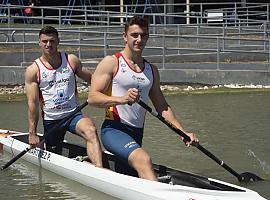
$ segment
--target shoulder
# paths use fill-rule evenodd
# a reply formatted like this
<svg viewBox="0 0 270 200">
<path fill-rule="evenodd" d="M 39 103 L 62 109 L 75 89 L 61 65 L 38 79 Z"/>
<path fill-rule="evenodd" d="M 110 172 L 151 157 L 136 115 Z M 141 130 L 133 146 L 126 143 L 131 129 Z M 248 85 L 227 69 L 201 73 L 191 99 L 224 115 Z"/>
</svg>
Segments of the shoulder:
<svg viewBox="0 0 270 200">
<path fill-rule="evenodd" d="M 76 72 L 76 68 L 82 67 L 81 66 L 81 61 L 80 60 L 76 55 L 72 54 L 67 54 L 67 59 L 72 68 L 74 68 Z"/>
<path fill-rule="evenodd" d="M 29 74 L 36 74 L 38 71 L 38 67 L 36 63 L 35 62 L 33 63 L 29 66 L 26 68 L 26 73 Z"/>
<path fill-rule="evenodd" d="M 106 63 L 117 64 L 118 63 L 118 59 L 113 55 L 109 55 L 111 56 L 107 56 L 103 58 L 101 62 Z"/>
<path fill-rule="evenodd" d="M 76 61 L 80 59 L 76 56 L 77 55 L 72 54 L 66 54 L 69 61 Z"/>
<path fill-rule="evenodd" d="M 144 57 L 144 62 L 146 62 L 152 69 L 153 70 L 157 70 L 157 66 L 152 63 L 146 59 Z"/>
<path fill-rule="evenodd" d="M 118 61 L 116 57 L 112 55 L 108 56 L 107 56 L 102 59 L 98 65 L 97 68 L 104 68 L 108 70 L 112 69 L 112 70 L 116 68 L 118 65 Z"/>
<path fill-rule="evenodd" d="M 25 79 L 28 80 L 36 80 L 38 76 L 38 71 L 39 71 L 38 67 L 35 62 L 34 63 L 27 67 L 25 71 Z"/>
<path fill-rule="evenodd" d="M 150 66 L 152 70 L 152 71 L 154 74 L 158 73 L 158 69 L 157 66 L 149 62 L 147 62 Z"/>
<path fill-rule="evenodd" d="M 151 68 L 153 79 L 154 85 L 161 83 L 160 82 L 160 76 L 158 68 L 156 65 L 149 63 L 149 64 Z"/>
</svg>

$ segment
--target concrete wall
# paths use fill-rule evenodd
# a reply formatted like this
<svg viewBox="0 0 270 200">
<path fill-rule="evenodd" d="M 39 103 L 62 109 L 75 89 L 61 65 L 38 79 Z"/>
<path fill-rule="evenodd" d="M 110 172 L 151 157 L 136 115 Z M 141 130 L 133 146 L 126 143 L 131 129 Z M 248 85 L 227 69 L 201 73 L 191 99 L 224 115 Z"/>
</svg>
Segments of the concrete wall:
<svg viewBox="0 0 270 200">
<path fill-rule="evenodd" d="M 27 68 L 23 67 L 19 66 L 20 67 L 12 66 L 1 66 L 0 69 L 0 85 L 19 85 L 24 84 L 24 77 L 25 69 Z"/>
<path fill-rule="evenodd" d="M 195 83 L 216 85 L 233 84 L 239 84 L 248 85 L 252 84 L 257 85 L 270 85 L 270 72 L 263 70 L 227 70 L 205 69 L 206 70 L 200 69 L 159 69 L 160 71 L 161 82 L 166 84 L 173 83 Z M 6 67 L 0 66 L 0 85 L 19 85 L 24 84 L 24 74 L 26 68 L 21 66 L 17 67 L 11 66 L 13 67 Z"/>
<path fill-rule="evenodd" d="M 263 71 L 243 70 L 236 70 L 232 71 L 226 70 L 207 70 L 187 69 L 181 70 L 160 70 L 161 81 L 165 83 L 195 83 L 215 85 L 233 84 L 252 85 L 250 84 L 257 85 L 270 85 L 270 72 Z"/>
</svg>

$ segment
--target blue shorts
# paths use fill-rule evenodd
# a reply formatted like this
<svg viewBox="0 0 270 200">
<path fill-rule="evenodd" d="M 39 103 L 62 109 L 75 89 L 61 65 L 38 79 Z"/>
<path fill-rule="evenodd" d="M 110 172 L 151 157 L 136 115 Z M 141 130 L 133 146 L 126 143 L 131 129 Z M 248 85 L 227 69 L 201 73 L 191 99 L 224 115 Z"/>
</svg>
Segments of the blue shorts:
<svg viewBox="0 0 270 200">
<path fill-rule="evenodd" d="M 143 128 L 136 128 L 122 123 L 117 121 L 111 120 L 105 120 L 102 125 L 101 130 L 101 140 L 104 147 L 110 152 L 114 154 L 127 163 L 129 155 L 136 149 L 141 147 L 142 143 L 143 135 Z"/>
<path fill-rule="evenodd" d="M 82 112 L 78 112 L 80 113 L 75 114 L 73 118 L 64 123 L 57 129 L 52 131 L 53 132 L 50 131 L 55 125 L 59 123 L 62 119 L 58 120 L 43 120 L 44 132 L 45 142 L 47 150 L 52 151 L 56 153 L 61 153 L 62 149 L 62 143 L 63 143 L 66 132 L 68 131 L 74 134 L 76 134 L 76 126 L 79 120 L 83 118 L 84 118 Z"/>
</svg>

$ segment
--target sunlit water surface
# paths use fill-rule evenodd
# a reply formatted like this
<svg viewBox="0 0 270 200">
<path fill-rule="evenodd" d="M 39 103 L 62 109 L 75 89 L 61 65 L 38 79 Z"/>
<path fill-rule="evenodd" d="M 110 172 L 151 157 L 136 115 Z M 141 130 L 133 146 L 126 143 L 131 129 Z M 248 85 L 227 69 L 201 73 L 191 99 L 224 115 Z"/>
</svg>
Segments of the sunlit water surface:
<svg viewBox="0 0 270 200">
<path fill-rule="evenodd" d="M 270 158 L 269 154 L 270 148 L 270 107 L 269 105 L 270 93 L 257 93 L 224 94 L 185 95 L 167 96 L 165 97 L 186 129 L 196 133 L 201 141 L 201 145 L 222 160 L 239 173 L 247 172 L 251 172 L 267 180 L 270 180 Z M 0 172 L 0 200 L 34 199 L 90 199 L 97 200 L 116 199 L 102 193 L 37 167 L 31 164 L 19 160 L 6 170 Z M 153 162 L 167 165 L 171 167 L 226 181 L 240 185 L 236 178 L 202 153 L 197 148 L 188 148 L 184 146 L 175 133 L 170 130 L 156 118 L 148 114 L 146 118 L 145 133 L 143 145 L 146 150 L 152 155 Z M 26 102 L 16 102 L 12 103 L 0 102 L 0 128 L 27 132 L 27 113 Z M 242 185 L 258 192 L 267 199 L 270 199 L 270 182 L 268 181 L 251 183 Z M 94 108 L 85 108 L 84 113 L 90 115 L 99 129 L 103 116 L 103 110 Z M 76 143 L 84 144 L 82 139 L 68 134 L 66 139 Z M 10 159 L 8 154 L 4 154 L 0 159 L 1 166 Z M 39 132 L 42 132 L 41 123 L 39 126 Z"/>
</svg>

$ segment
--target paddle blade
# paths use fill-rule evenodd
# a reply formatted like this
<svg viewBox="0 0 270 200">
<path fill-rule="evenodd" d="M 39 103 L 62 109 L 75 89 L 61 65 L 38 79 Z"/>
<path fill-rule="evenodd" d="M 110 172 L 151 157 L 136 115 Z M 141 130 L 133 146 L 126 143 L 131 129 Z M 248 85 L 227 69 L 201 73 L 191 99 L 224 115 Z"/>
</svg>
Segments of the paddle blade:
<svg viewBox="0 0 270 200">
<path fill-rule="evenodd" d="M 252 173 L 249 172 L 245 172 L 240 174 L 241 178 L 241 179 L 238 180 L 241 182 L 252 182 L 261 181 L 265 180 L 260 177 Z"/>
</svg>

